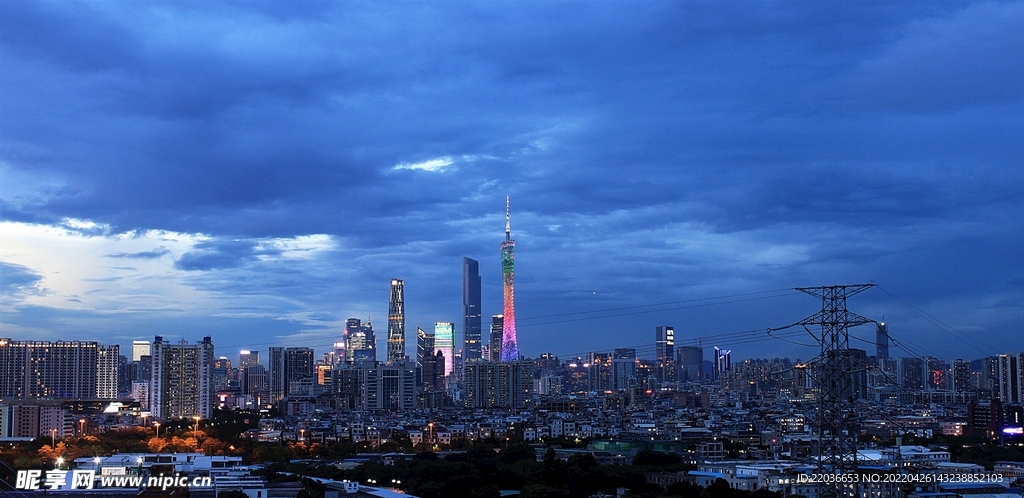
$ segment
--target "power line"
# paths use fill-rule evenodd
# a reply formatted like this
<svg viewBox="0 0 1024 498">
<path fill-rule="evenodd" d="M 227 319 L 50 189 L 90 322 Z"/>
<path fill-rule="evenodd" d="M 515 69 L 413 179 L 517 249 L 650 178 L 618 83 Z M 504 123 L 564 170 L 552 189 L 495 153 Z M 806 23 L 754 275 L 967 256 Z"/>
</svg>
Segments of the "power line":
<svg viewBox="0 0 1024 498">
<path fill-rule="evenodd" d="M 981 345 L 998 354 L 998 350 L 982 342 L 976 338 L 971 337 L 933 316 L 906 302 L 880 286 L 876 284 L 875 286 L 882 292 L 939 329 L 974 349 L 984 355 L 988 354 L 970 341 Z M 970 340 L 965 340 L 965 337 Z"/>
</svg>

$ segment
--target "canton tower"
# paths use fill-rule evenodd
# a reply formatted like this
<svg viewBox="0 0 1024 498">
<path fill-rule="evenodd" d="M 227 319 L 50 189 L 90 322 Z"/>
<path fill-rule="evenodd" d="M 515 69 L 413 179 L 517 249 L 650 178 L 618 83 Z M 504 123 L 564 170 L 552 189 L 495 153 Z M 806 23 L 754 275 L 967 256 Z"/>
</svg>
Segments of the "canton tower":
<svg viewBox="0 0 1024 498">
<path fill-rule="evenodd" d="M 519 361 L 515 323 L 514 302 L 514 255 L 515 241 L 511 239 L 509 197 L 506 197 L 506 240 L 500 245 L 501 253 L 504 299 L 504 313 L 501 358 L 502 362 Z"/>
</svg>

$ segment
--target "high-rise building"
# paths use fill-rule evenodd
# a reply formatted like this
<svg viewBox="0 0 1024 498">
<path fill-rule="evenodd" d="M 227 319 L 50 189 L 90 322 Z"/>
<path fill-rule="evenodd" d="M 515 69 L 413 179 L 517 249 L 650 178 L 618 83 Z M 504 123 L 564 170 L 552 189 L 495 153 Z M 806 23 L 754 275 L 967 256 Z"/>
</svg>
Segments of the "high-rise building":
<svg viewBox="0 0 1024 498">
<path fill-rule="evenodd" d="M 998 399 L 1005 404 L 1014 404 L 1021 403 L 1024 398 L 1024 393 L 1022 393 L 1021 370 L 1021 358 L 1024 354 L 1018 355 L 1008 353 L 997 356 Z"/>
<path fill-rule="evenodd" d="M 489 341 L 489 361 L 500 361 L 501 357 L 504 320 L 502 314 L 494 314 L 492 318 Z"/>
<path fill-rule="evenodd" d="M 270 361 L 269 376 L 271 401 L 276 402 L 292 393 L 293 383 L 311 383 L 315 376 L 314 350 L 310 348 L 300 347 L 282 348 L 273 346 L 270 350 Z"/>
<path fill-rule="evenodd" d="M 663 362 L 674 359 L 674 328 L 670 326 L 658 326 L 656 329 L 656 361 Z"/>
<path fill-rule="evenodd" d="M 333 354 L 331 360 L 330 365 L 333 366 L 340 364 L 345 363 L 347 356 L 346 347 L 346 343 L 343 339 L 343 341 L 335 341 L 333 348 Z"/>
<path fill-rule="evenodd" d="M 677 349 L 677 360 L 680 370 L 679 380 L 683 381 L 694 381 L 702 376 L 703 348 L 694 346 L 684 346 Z"/>
<path fill-rule="evenodd" d="M 482 359 L 482 326 L 481 303 L 481 278 L 479 274 L 479 265 L 478 261 L 463 256 L 463 308 L 464 316 L 463 335 L 463 357 L 466 362 Z"/>
<path fill-rule="evenodd" d="M 880 360 L 889 359 L 889 340 L 887 326 L 884 322 L 879 322 L 876 327 L 876 358 Z"/>
<path fill-rule="evenodd" d="M 416 358 L 418 366 L 422 367 L 424 360 L 425 360 L 435 355 L 435 342 L 433 333 L 429 333 L 420 327 L 417 327 L 417 354 Z"/>
<path fill-rule="evenodd" d="M 362 323 L 360 319 L 356 318 L 349 318 L 346 322 L 346 329 L 345 333 L 346 341 L 346 362 L 351 363 L 357 363 L 368 360 L 376 361 L 376 345 L 374 332 L 370 322 Z"/>
<path fill-rule="evenodd" d="M 953 383 L 952 390 L 957 393 L 967 392 L 971 390 L 971 375 L 970 362 L 957 358 L 952 364 L 951 370 Z"/>
<path fill-rule="evenodd" d="M 444 371 L 446 367 L 444 354 L 439 351 L 432 355 L 427 355 L 423 358 L 420 366 L 422 382 L 422 390 L 426 392 L 436 392 L 445 390 L 445 376 Z"/>
<path fill-rule="evenodd" d="M 902 388 L 909 390 L 919 390 L 924 389 L 925 383 L 925 363 L 921 358 L 913 357 L 900 358 L 899 365 L 899 374 Z"/>
<path fill-rule="evenodd" d="M 241 350 L 239 354 L 239 367 L 242 368 L 246 367 L 260 364 L 259 352 L 257 351 Z"/>
<path fill-rule="evenodd" d="M 98 343 L 90 341 L 17 341 L 7 338 L 0 338 L 0 398 L 15 397 L 91 398 L 97 395 L 97 369 Z"/>
<path fill-rule="evenodd" d="M 120 349 L 119 345 L 99 345 L 97 349 L 96 378 L 97 383 L 96 388 L 96 397 L 103 399 L 114 399 L 118 397 L 119 391 L 119 387 Z"/>
<path fill-rule="evenodd" d="M 455 336 L 454 324 L 450 322 L 436 322 L 434 332 L 434 343 L 435 353 L 442 353 L 445 358 L 445 368 L 444 373 L 445 377 L 451 376 L 454 370 L 455 362 L 454 336 Z"/>
<path fill-rule="evenodd" d="M 151 347 L 149 341 L 132 341 L 132 361 L 136 362 L 140 361 L 141 357 L 151 355 Z"/>
<path fill-rule="evenodd" d="M 398 365 L 404 363 L 406 358 L 405 349 L 405 321 L 404 298 L 404 284 L 403 280 L 397 279 L 392 279 L 390 289 L 388 324 L 388 346 L 387 363 Z"/>
<path fill-rule="evenodd" d="M 360 365 L 362 390 L 362 409 L 371 410 L 412 410 L 418 407 L 419 387 L 416 381 L 417 375 L 415 362 L 407 362 L 393 363 L 385 365 L 378 362 L 372 362 L 366 361 Z"/>
<path fill-rule="evenodd" d="M 514 291 L 514 257 L 515 241 L 511 239 L 510 218 L 510 207 L 509 198 L 506 196 L 506 240 L 500 245 L 501 255 L 504 305 L 503 318 L 503 330 L 501 348 L 501 361 L 505 362 L 518 361 L 519 357 L 515 322 Z"/>
<path fill-rule="evenodd" d="M 724 373 L 730 370 L 731 366 L 731 350 L 724 350 L 714 346 L 714 354 L 715 358 L 713 367 L 714 371 L 714 378 L 717 380 L 721 378 Z"/>
<path fill-rule="evenodd" d="M 212 372 L 214 360 L 214 347 L 209 336 L 203 338 L 202 342 L 190 345 L 184 340 L 177 344 L 165 343 L 161 336 L 156 336 L 152 348 L 152 376 L 150 384 L 151 408 L 152 416 L 160 418 L 190 418 L 196 416 L 203 418 L 211 418 L 213 406 Z"/>
<path fill-rule="evenodd" d="M 532 361 L 493 362 L 487 361 L 465 363 L 465 383 L 464 400 L 467 408 L 486 408 L 493 407 L 522 408 L 532 398 L 534 385 L 533 381 L 534 365 Z"/>
</svg>

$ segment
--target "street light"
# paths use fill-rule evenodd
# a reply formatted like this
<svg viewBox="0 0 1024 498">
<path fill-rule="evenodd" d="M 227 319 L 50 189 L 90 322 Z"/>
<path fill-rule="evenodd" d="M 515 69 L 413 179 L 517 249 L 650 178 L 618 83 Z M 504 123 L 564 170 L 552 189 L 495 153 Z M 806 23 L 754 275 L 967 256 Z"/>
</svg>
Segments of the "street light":
<svg viewBox="0 0 1024 498">
<path fill-rule="evenodd" d="M 156 430 L 156 437 L 159 438 L 160 423 L 158 422 L 154 422 L 154 423 Z"/>
<path fill-rule="evenodd" d="M 194 432 L 198 432 L 198 428 L 200 419 L 202 419 L 198 415 L 194 417 L 195 423 L 195 427 Z"/>
<path fill-rule="evenodd" d="M 64 462 L 64 461 L 63 457 L 58 457 L 56 460 L 56 468 L 59 469 Z"/>
<path fill-rule="evenodd" d="M 83 435 L 85 434 L 85 429 L 86 419 L 83 418 L 79 420 L 81 428 L 80 430 L 80 434 Z"/>
<path fill-rule="evenodd" d="M 55 429 L 51 429 L 51 448 L 55 449 L 55 435 L 57 430 Z"/>
<path fill-rule="evenodd" d="M 304 435 L 305 429 L 303 428 L 304 429 L 300 429 L 300 442 L 304 443 Z"/>
</svg>

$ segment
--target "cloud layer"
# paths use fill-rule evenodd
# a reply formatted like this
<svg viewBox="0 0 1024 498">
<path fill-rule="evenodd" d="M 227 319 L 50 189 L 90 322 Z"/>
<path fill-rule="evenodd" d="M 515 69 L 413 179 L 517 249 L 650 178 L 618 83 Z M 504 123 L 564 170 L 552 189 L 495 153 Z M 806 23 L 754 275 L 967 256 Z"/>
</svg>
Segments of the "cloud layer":
<svg viewBox="0 0 1024 498">
<path fill-rule="evenodd" d="M 950 325 L 979 337 L 987 354 L 1017 349 L 1024 320 L 1024 139 L 1024 2 L 962 2 L 942 5 L 689 2 L 654 4 L 381 5 L 374 3 L 129 4 L 101 2 L 8 2 L 0 5 L 0 47 L 4 51 L 0 120 L 2 335 L 131 340 L 161 332 L 193 339 L 212 334 L 219 347 L 233 349 L 254 344 L 331 344 L 346 317 L 370 315 L 384 331 L 389 278 L 405 278 L 410 329 L 437 321 L 461 322 L 461 256 L 481 260 L 486 315 L 501 310 L 497 246 L 503 237 L 505 195 L 512 196 L 522 352 L 567 354 L 653 342 L 653 326 L 672 323 L 683 338 L 784 325 L 815 312 L 815 301 L 798 296 L 604 319 L 533 325 L 527 318 L 800 286 L 872 281 Z M 893 335 L 924 345 L 936 332 L 950 341 L 930 345 L 936 355 L 955 357 L 963 344 L 881 292 L 858 296 L 859 312 L 889 321 Z M 734 348 L 739 355 L 809 355 L 788 343 L 768 342 Z"/>
</svg>

